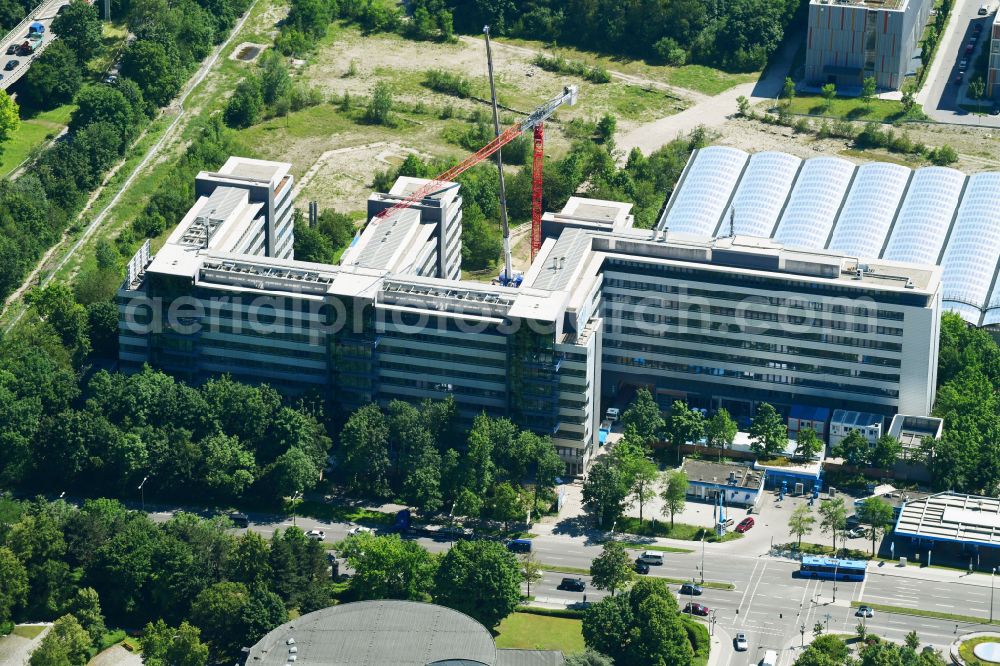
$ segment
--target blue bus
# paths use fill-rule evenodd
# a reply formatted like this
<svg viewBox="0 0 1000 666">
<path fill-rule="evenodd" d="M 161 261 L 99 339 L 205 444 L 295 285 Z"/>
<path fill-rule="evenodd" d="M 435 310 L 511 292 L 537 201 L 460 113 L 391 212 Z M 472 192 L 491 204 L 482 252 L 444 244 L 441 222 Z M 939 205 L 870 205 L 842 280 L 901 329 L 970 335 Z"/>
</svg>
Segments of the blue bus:
<svg viewBox="0 0 1000 666">
<path fill-rule="evenodd" d="M 837 559 L 813 556 L 802 556 L 799 577 L 806 578 L 817 578 L 821 579 L 859 582 L 864 580 L 866 571 L 867 562 L 860 560 Z"/>
</svg>

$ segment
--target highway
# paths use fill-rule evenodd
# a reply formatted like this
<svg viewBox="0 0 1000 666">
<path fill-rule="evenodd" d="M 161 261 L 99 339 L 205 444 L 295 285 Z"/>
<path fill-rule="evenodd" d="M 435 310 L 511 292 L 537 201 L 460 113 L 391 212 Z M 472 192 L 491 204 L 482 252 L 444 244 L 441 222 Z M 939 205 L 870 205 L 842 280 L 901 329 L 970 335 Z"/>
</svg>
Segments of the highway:
<svg viewBox="0 0 1000 666">
<path fill-rule="evenodd" d="M 838 582 L 835 594 L 832 582 L 796 578 L 797 562 L 767 555 L 766 534 L 757 534 L 755 538 L 719 544 L 707 544 L 704 553 L 705 580 L 733 583 L 735 590 L 705 588 L 702 595 L 693 599 L 715 611 L 716 627 L 724 637 L 719 666 L 745 666 L 758 662 L 763 649 L 776 649 L 780 654 L 779 666 L 789 666 L 797 655 L 799 643 L 810 639 L 816 622 L 832 633 L 854 634 L 859 620 L 850 602 L 863 602 L 988 617 L 991 592 L 989 578 L 978 574 L 964 579 L 950 571 L 947 575 L 956 580 L 923 579 L 920 572 L 929 571 L 910 566 L 902 573 L 893 564 L 871 565 L 866 580 L 860 583 Z M 900 643 L 910 630 L 916 630 L 923 644 L 945 652 L 956 635 L 975 630 L 979 625 L 923 617 L 876 612 L 875 617 L 865 620 L 868 631 Z M 539 534 L 533 538 L 534 555 L 543 565 L 587 569 L 602 547 L 586 535 Z M 567 607 L 584 601 L 595 602 L 607 595 L 591 586 L 589 576 L 581 576 L 588 584 L 585 593 L 557 589 L 562 577 L 579 575 L 548 571 L 530 588 L 535 604 L 548 607 Z M 700 579 L 702 555 L 700 542 L 689 543 L 690 553 L 664 553 L 664 566 L 652 566 L 649 575 L 678 579 Z M 302 530 L 323 529 L 329 544 L 345 538 L 350 525 L 299 517 L 294 521 Z M 293 519 L 250 514 L 251 529 L 265 536 L 293 525 Z M 747 653 L 733 652 L 730 641 L 737 632 L 746 632 L 751 647 Z M 420 537 L 415 540 L 432 552 L 442 552 L 450 546 L 450 541 Z M 157 512 L 150 515 L 156 521 L 169 520 L 171 512 Z M 685 596 L 678 600 L 681 606 L 692 600 Z"/>
<path fill-rule="evenodd" d="M 50 30 L 51 23 L 60 7 L 69 3 L 69 0 L 45 0 L 33 10 L 23 21 L 0 40 L 0 55 L 2 59 L 3 67 L 0 72 L 4 76 L 0 82 L 0 89 L 6 90 L 24 75 L 35 58 L 43 52 L 55 37 Z M 41 46 L 32 55 L 7 55 L 8 46 L 20 44 L 25 40 L 29 25 L 35 21 L 39 22 L 45 27 L 44 38 Z M 17 61 L 17 66 L 11 70 L 4 69 L 10 61 Z"/>
</svg>

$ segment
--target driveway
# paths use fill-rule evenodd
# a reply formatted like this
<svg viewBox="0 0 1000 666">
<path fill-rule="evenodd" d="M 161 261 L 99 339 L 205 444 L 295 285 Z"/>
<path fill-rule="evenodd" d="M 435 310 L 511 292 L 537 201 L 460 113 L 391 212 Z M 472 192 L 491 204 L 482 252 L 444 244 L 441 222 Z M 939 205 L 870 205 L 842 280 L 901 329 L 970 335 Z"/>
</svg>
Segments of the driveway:
<svg viewBox="0 0 1000 666">
<path fill-rule="evenodd" d="M 39 635 L 32 639 L 11 634 L 0 638 L 0 664 L 7 666 L 22 666 L 27 665 L 31 654 L 38 646 L 49 629 L 47 626 Z"/>
</svg>

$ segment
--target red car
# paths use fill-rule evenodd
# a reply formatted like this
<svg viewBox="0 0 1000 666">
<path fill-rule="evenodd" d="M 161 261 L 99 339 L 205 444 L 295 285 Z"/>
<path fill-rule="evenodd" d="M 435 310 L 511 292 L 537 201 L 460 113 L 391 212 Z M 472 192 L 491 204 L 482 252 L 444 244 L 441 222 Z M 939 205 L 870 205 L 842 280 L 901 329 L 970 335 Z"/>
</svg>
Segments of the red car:
<svg viewBox="0 0 1000 666">
<path fill-rule="evenodd" d="M 975 44 L 973 43 L 968 43 L 965 49 L 965 54 L 970 56 L 973 52 L 975 48 Z"/>
<path fill-rule="evenodd" d="M 739 523 L 735 529 L 736 533 L 744 533 L 753 527 L 755 523 L 754 518 L 748 516 Z"/>
<path fill-rule="evenodd" d="M 963 71 L 959 71 L 956 75 L 954 81 L 955 85 L 959 85 L 963 82 L 964 73 Z"/>
<path fill-rule="evenodd" d="M 696 615 L 701 616 L 708 616 L 709 612 L 709 608 L 701 604 L 697 603 L 688 603 L 685 607 L 683 611 L 684 613 Z"/>
</svg>

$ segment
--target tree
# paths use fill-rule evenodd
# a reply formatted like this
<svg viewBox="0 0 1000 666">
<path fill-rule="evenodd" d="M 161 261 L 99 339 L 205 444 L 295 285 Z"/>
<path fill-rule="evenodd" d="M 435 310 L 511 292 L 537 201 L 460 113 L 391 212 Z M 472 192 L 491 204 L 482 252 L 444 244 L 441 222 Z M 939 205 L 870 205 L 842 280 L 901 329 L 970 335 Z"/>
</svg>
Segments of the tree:
<svg viewBox="0 0 1000 666">
<path fill-rule="evenodd" d="M 688 487 L 688 479 L 685 472 L 678 470 L 674 470 L 666 473 L 664 479 L 663 489 L 661 495 L 664 504 L 663 509 L 664 514 L 668 514 L 671 521 L 671 528 L 673 528 L 675 515 L 684 509 Z"/>
<path fill-rule="evenodd" d="M 800 430 L 796 441 L 795 454 L 806 460 L 810 460 L 823 449 L 824 445 L 822 441 L 813 429 L 809 428 L 805 428 Z"/>
<path fill-rule="evenodd" d="M 909 631 L 904 638 L 904 645 L 908 648 L 912 650 L 916 651 L 920 645 L 920 640 L 918 635 L 915 630 Z"/>
<path fill-rule="evenodd" d="M 821 531 L 825 533 L 830 532 L 833 540 L 832 548 L 836 550 L 837 533 L 843 530 L 846 525 L 847 510 L 843 498 L 837 497 L 838 498 L 825 500 L 821 501 L 819 510 Z"/>
<path fill-rule="evenodd" d="M 631 481 L 623 471 L 619 463 L 610 456 L 601 456 L 593 464 L 584 482 L 582 491 L 584 508 L 596 521 L 599 528 L 606 529 L 619 519 L 624 512 L 631 489 Z"/>
<path fill-rule="evenodd" d="M 982 77 L 978 77 L 970 82 L 968 87 L 969 93 L 977 102 L 977 113 L 982 114 L 981 104 L 985 91 L 985 83 Z"/>
<path fill-rule="evenodd" d="M 527 595 L 530 599 L 531 593 L 531 584 L 542 579 L 543 575 L 543 570 L 542 565 L 537 559 L 531 551 L 520 558 L 522 578 L 527 587 Z"/>
<path fill-rule="evenodd" d="M 318 481 L 319 471 L 314 463 L 302 449 L 294 447 L 279 456 L 269 468 L 266 474 L 270 486 L 274 489 L 275 497 L 290 497 L 311 487 Z"/>
<path fill-rule="evenodd" d="M 631 558 L 622 543 L 614 540 L 605 542 L 601 554 L 592 560 L 590 571 L 593 584 L 597 589 L 610 591 L 613 597 L 617 590 L 621 589 L 633 580 L 634 574 Z"/>
<path fill-rule="evenodd" d="M 89 652 L 91 645 L 90 637 L 73 615 L 66 614 L 54 622 L 49 632 L 42 640 L 38 647 L 32 654 L 29 662 L 30 666 L 85 666 L 90 658 Z"/>
<path fill-rule="evenodd" d="M 632 427 L 641 443 L 646 445 L 658 439 L 666 424 L 659 408 L 648 389 L 640 387 L 632 401 L 621 417 L 621 424 L 624 431 Z"/>
<path fill-rule="evenodd" d="M 678 447 L 689 442 L 696 442 L 704 436 L 705 430 L 705 422 L 701 412 L 689 408 L 685 402 L 677 400 L 673 402 L 667 427 L 671 442 Z"/>
<path fill-rule="evenodd" d="M 674 597 L 663 580 L 643 577 L 626 594 L 606 597 L 585 611 L 582 628 L 585 643 L 588 647 L 608 656 L 618 664 L 640 664 L 654 666 L 690 666 L 692 659 L 692 649 Z"/>
<path fill-rule="evenodd" d="M 656 484 L 659 479 L 659 468 L 655 463 L 644 456 L 640 455 L 625 463 L 625 473 L 631 480 L 631 494 L 639 509 L 639 521 L 643 520 L 643 506 L 656 496 Z"/>
<path fill-rule="evenodd" d="M 122 73 L 137 83 L 145 99 L 157 106 L 165 106 L 181 89 L 181 72 L 163 44 L 146 39 L 138 39 L 126 49 L 122 62 Z"/>
<path fill-rule="evenodd" d="M 293 256 L 298 261 L 321 263 L 329 263 L 333 260 L 334 250 L 328 238 L 317 229 L 311 228 L 304 222 L 295 224 L 293 244 Z"/>
<path fill-rule="evenodd" d="M 78 61 L 82 64 L 90 60 L 100 47 L 102 35 L 102 30 L 96 7 L 83 0 L 73 0 L 53 20 L 51 24 L 51 31 L 58 35 L 60 40 L 65 42 L 76 55 Z"/>
<path fill-rule="evenodd" d="M 740 95 L 737 99 L 738 108 L 738 112 L 741 116 L 746 117 L 749 115 L 750 109 L 750 101 L 745 95 Z"/>
<path fill-rule="evenodd" d="M 783 86 L 783 96 L 789 106 L 794 99 L 796 94 L 796 87 L 795 83 L 790 77 L 786 77 Z"/>
<path fill-rule="evenodd" d="M 869 464 L 874 467 L 882 469 L 891 469 L 899 458 L 903 451 L 901 442 L 896 438 L 890 435 L 886 434 L 879 438 L 869 452 Z"/>
<path fill-rule="evenodd" d="M 802 537 L 810 532 L 813 525 L 817 520 L 810 512 L 808 505 L 803 504 L 796 507 L 789 519 L 789 534 L 793 536 L 797 537 L 798 546 L 801 547 Z"/>
<path fill-rule="evenodd" d="M 596 126 L 596 136 L 599 143 L 606 144 L 612 144 L 617 125 L 616 117 L 606 113 L 598 122 Z"/>
<path fill-rule="evenodd" d="M 653 45 L 653 49 L 664 63 L 670 66 L 679 67 L 685 65 L 687 58 L 687 53 L 683 47 L 674 39 L 670 37 L 663 37 Z"/>
<path fill-rule="evenodd" d="M 565 463 L 557 452 L 550 439 L 546 438 L 539 438 L 534 453 L 534 475 L 535 479 L 532 506 L 536 512 L 538 508 L 538 496 L 540 491 L 550 491 L 556 486 L 556 481 L 565 471 Z"/>
<path fill-rule="evenodd" d="M 516 609 L 520 601 L 520 589 L 521 573 L 517 558 L 500 543 L 488 541 L 469 541 L 459 540 L 442 558 L 434 579 L 434 601 L 469 615 L 488 628 L 493 628 L 504 618 Z"/>
<path fill-rule="evenodd" d="M 721 408 L 705 423 L 705 435 L 708 446 L 719 449 L 719 458 L 721 462 L 723 449 L 731 447 L 736 435 L 738 431 L 738 427 L 736 423 L 725 408 Z"/>
<path fill-rule="evenodd" d="M 225 122 L 228 126 L 236 128 L 246 128 L 256 123 L 260 118 L 264 103 L 260 79 L 254 76 L 248 76 L 240 81 L 237 85 L 225 108 L 224 115 Z"/>
<path fill-rule="evenodd" d="M 104 122 L 115 128 L 120 136 L 124 138 L 130 137 L 141 113 L 141 110 L 135 110 L 120 90 L 111 86 L 91 84 L 83 87 L 76 96 L 75 101 L 77 107 L 72 113 L 69 126 L 70 130 L 75 132 L 93 123 Z"/>
<path fill-rule="evenodd" d="M 256 467 L 253 454 L 245 449 L 236 437 L 220 434 L 210 436 L 200 442 L 203 449 L 205 470 L 204 475 L 204 483 L 209 496 L 225 499 L 234 499 L 240 497 L 247 488 L 253 483 Z"/>
<path fill-rule="evenodd" d="M 588 648 L 584 652 L 567 655 L 565 659 L 565 666 L 614 666 L 614 661 L 608 657 Z"/>
<path fill-rule="evenodd" d="M 902 89 L 901 105 L 905 114 L 909 115 L 916 106 L 916 95 L 913 84 L 905 84 Z"/>
<path fill-rule="evenodd" d="M 462 267 L 468 270 L 479 270 L 487 268 L 496 263 L 502 249 L 502 238 L 496 224 L 487 221 L 478 204 L 473 201 L 464 205 L 463 209 L 462 232 Z"/>
<path fill-rule="evenodd" d="M 265 588 L 259 587 L 249 590 L 242 583 L 220 582 L 200 591 L 191 606 L 191 620 L 202 627 L 210 646 L 210 652 L 214 660 L 235 655 L 242 646 L 254 643 L 272 628 L 286 621 L 287 615 L 279 597 Z"/>
<path fill-rule="evenodd" d="M 279 54 L 273 50 L 267 50 L 261 57 L 259 62 L 262 96 L 264 104 L 273 105 L 277 100 L 285 98 L 290 94 L 292 85 L 288 70 Z"/>
<path fill-rule="evenodd" d="M 936 166 L 947 166 L 957 161 L 958 155 L 955 149 L 949 145 L 944 145 L 932 150 L 928 157 Z"/>
<path fill-rule="evenodd" d="M 834 455 L 843 458 L 846 464 L 857 467 L 865 466 L 868 463 L 870 454 L 871 446 L 865 436 L 856 430 L 852 430 L 843 440 L 833 448 Z"/>
<path fill-rule="evenodd" d="M 882 536 L 887 528 L 893 523 L 893 508 L 888 502 L 879 497 L 869 497 L 863 501 L 858 511 L 858 517 L 861 522 L 869 525 L 872 542 L 872 556 L 874 557 L 877 540 Z"/>
<path fill-rule="evenodd" d="M 10 621 L 12 616 L 12 611 L 26 603 L 29 589 L 27 570 L 10 549 L 0 546 L 0 625 Z"/>
<path fill-rule="evenodd" d="M 783 420 L 776 410 L 768 403 L 761 403 L 751 421 L 749 433 L 751 444 L 751 449 L 761 457 L 768 458 L 783 452 L 787 445 L 787 429 Z"/>
<path fill-rule="evenodd" d="M 492 494 L 488 501 L 490 515 L 495 519 L 502 521 L 504 531 L 507 531 L 510 522 L 526 517 L 525 497 L 511 483 L 496 483 L 492 489 Z"/>
<path fill-rule="evenodd" d="M 82 76 L 76 57 L 68 45 L 59 39 L 50 44 L 42 54 L 36 58 L 24 76 L 24 84 L 20 87 L 19 102 L 37 109 L 47 109 L 71 102 L 81 86 Z"/>
<path fill-rule="evenodd" d="M 837 94 L 836 85 L 833 83 L 828 83 L 821 87 L 821 92 L 824 102 L 823 104 L 824 110 L 829 110 Z"/>
<path fill-rule="evenodd" d="M 441 492 L 441 457 L 439 451 L 431 444 L 427 444 L 413 461 L 404 481 L 403 493 L 408 503 L 415 507 L 425 515 L 431 515 L 439 511 L 443 504 Z"/>
<path fill-rule="evenodd" d="M 866 625 L 863 619 L 859 620 L 855 628 L 855 634 L 860 642 L 863 644 L 868 634 Z"/>
<path fill-rule="evenodd" d="M 380 496 L 387 494 L 389 489 L 388 482 L 389 463 L 388 446 L 389 429 L 385 418 L 377 404 L 368 404 L 352 412 L 340 434 L 339 471 L 345 478 L 349 489 L 353 492 L 363 491 L 371 495 Z"/>
<path fill-rule="evenodd" d="M 368 123 L 383 125 L 392 125 L 392 120 L 391 113 L 393 105 L 393 98 L 392 91 L 388 83 L 381 81 L 374 86 L 365 113 L 365 119 Z"/>
<path fill-rule="evenodd" d="M 73 615 L 88 634 L 92 643 L 97 645 L 106 631 L 106 627 L 102 613 L 98 593 L 93 588 L 88 587 L 77 590 L 69 605 L 69 612 Z"/>
<path fill-rule="evenodd" d="M 876 80 L 874 76 L 869 76 L 864 78 L 862 85 L 861 95 L 860 96 L 866 108 L 870 108 L 872 99 L 875 95 L 877 88 Z"/>
<path fill-rule="evenodd" d="M 358 600 L 379 599 L 398 599 L 418 601 L 427 601 L 433 588 L 433 579 L 436 562 L 429 552 L 416 542 L 403 540 L 397 535 L 376 536 L 368 532 L 350 537 L 344 541 L 340 550 L 355 573 L 350 580 L 350 587 Z"/>
<path fill-rule="evenodd" d="M 19 114 L 20 109 L 18 105 L 9 95 L 6 91 L 0 91 L 0 153 L 2 155 L 3 145 L 17 129 L 20 121 Z"/>
<path fill-rule="evenodd" d="M 169 626 L 161 619 L 154 623 L 147 623 L 141 638 L 143 663 L 147 666 L 202 666 L 208 662 L 209 654 L 208 646 L 200 641 L 201 630 L 185 621 L 177 628 Z"/>
</svg>

